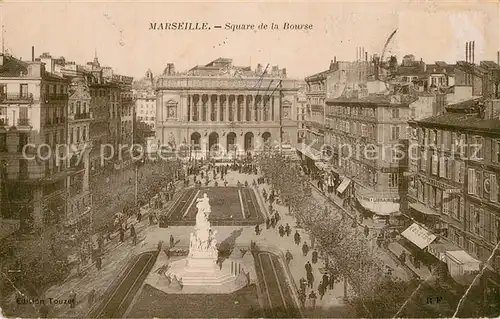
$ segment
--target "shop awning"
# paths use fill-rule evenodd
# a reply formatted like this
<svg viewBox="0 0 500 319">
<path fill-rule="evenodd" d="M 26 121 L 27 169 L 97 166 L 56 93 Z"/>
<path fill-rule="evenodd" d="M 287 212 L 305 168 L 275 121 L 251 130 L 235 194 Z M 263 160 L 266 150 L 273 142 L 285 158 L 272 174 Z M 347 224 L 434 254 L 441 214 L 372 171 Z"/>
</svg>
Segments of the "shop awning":
<svg viewBox="0 0 500 319">
<path fill-rule="evenodd" d="M 445 256 L 445 262 L 447 265 L 448 270 L 453 279 L 459 283 L 463 285 L 467 285 L 473 282 L 475 276 L 480 270 L 480 266 L 481 262 L 471 256 L 463 250 L 457 250 L 455 251 L 446 251 Z"/>
<path fill-rule="evenodd" d="M 315 143 L 308 143 L 310 144 L 303 143 L 299 146 L 298 150 L 303 154 L 308 157 L 314 160 L 320 160 L 322 156 L 321 151 L 319 150 L 321 147 L 321 143 L 317 142 L 313 142 Z"/>
<path fill-rule="evenodd" d="M 410 203 L 410 205 L 409 206 L 415 210 L 420 212 L 426 215 L 431 215 L 438 216 L 441 214 L 437 213 L 431 209 L 420 203 Z"/>
<path fill-rule="evenodd" d="M 436 239 L 436 236 L 424 228 L 415 223 L 414 223 L 404 231 L 400 234 L 421 249 L 425 248 Z"/>
<path fill-rule="evenodd" d="M 400 207 L 399 203 L 379 201 L 373 201 L 365 200 L 360 198 L 356 198 L 361 206 L 377 215 L 383 216 L 387 216 L 397 212 L 399 212 Z"/>
<path fill-rule="evenodd" d="M 348 178 L 344 178 L 340 185 L 338 186 L 337 191 L 337 192 L 342 193 L 344 192 L 351 182 L 352 181 Z"/>
<path fill-rule="evenodd" d="M 474 258 L 467 253 L 463 250 L 458 250 L 456 251 L 446 251 L 447 263 L 454 262 L 458 264 L 461 268 L 458 274 L 461 275 L 466 272 L 472 272 L 480 270 L 480 261 Z"/>
</svg>

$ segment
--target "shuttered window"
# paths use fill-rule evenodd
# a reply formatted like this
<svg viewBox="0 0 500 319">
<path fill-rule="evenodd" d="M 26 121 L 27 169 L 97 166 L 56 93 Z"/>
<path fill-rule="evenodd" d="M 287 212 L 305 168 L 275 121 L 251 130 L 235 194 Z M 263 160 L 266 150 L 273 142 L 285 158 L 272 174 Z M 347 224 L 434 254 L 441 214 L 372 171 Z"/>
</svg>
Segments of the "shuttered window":
<svg viewBox="0 0 500 319">
<path fill-rule="evenodd" d="M 476 177 L 475 170 L 473 169 L 468 169 L 468 194 L 474 194 L 474 193 L 476 189 L 475 179 Z"/>
<path fill-rule="evenodd" d="M 443 214 L 448 215 L 449 213 L 449 206 L 450 194 L 445 191 L 443 193 L 443 201 L 442 205 L 443 209 L 442 210 Z"/>
<path fill-rule="evenodd" d="M 437 175 L 438 173 L 438 156 L 436 155 L 432 155 L 432 172 L 430 172 L 434 175 Z"/>
<path fill-rule="evenodd" d="M 496 175 L 494 174 L 490 174 L 490 200 L 493 202 L 498 202 L 498 180 Z"/>
<path fill-rule="evenodd" d="M 446 176 L 446 158 L 443 156 L 439 158 L 439 177 L 441 177 L 445 178 Z"/>
</svg>

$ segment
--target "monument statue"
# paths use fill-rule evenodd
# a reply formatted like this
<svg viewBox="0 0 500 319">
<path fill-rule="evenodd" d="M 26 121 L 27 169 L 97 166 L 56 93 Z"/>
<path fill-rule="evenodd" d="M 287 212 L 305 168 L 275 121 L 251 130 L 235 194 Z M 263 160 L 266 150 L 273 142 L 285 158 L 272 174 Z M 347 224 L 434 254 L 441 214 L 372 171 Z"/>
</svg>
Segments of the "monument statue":
<svg viewBox="0 0 500 319">
<path fill-rule="evenodd" d="M 223 266 L 218 264 L 218 250 L 216 237 L 217 231 L 212 229 L 209 217 L 211 212 L 210 199 L 205 192 L 202 197 L 197 199 L 196 204 L 197 211 L 194 231 L 190 234 L 189 251 L 187 258 L 170 262 L 166 275 L 172 278 L 176 278 L 182 283 L 182 288 L 177 289 L 176 292 L 193 293 L 211 293 L 232 292 L 244 287 L 245 283 L 237 280 L 238 276 L 235 270 L 234 263 L 227 263 Z M 169 286 L 170 291 L 177 286 L 174 279 Z"/>
</svg>

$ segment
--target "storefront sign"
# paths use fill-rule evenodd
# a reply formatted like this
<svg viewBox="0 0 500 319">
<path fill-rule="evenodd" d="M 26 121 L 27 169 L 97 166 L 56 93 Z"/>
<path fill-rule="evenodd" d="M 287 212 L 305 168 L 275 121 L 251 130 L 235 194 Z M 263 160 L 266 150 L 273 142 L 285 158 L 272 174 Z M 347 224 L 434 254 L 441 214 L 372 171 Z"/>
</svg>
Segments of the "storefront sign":
<svg viewBox="0 0 500 319">
<path fill-rule="evenodd" d="M 406 238 L 413 243 L 418 247 L 422 249 L 426 248 L 430 243 L 436 239 L 436 236 L 414 222 L 413 224 L 406 229 L 401 235 Z"/>
</svg>

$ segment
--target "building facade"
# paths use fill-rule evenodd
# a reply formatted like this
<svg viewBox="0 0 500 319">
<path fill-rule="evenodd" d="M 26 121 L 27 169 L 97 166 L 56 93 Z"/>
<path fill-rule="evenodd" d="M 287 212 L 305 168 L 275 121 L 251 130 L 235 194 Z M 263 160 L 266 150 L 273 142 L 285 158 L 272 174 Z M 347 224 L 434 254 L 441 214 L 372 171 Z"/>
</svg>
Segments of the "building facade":
<svg viewBox="0 0 500 319">
<path fill-rule="evenodd" d="M 329 68 L 322 72 L 306 77 L 306 96 L 307 100 L 306 109 L 306 119 L 304 122 L 304 136 L 302 140 L 303 145 L 300 150 L 302 154 L 302 159 L 310 170 L 317 173 L 329 166 L 322 157 L 325 155 L 329 158 L 332 154 L 328 148 L 322 149 L 322 145 L 328 145 L 329 141 L 326 131 L 326 99 L 331 98 L 337 98 L 350 91 L 356 90 L 367 82 L 369 76 L 373 74 L 374 68 L 372 64 L 366 60 L 364 61 L 337 61 L 335 57 L 331 62 Z"/>
<path fill-rule="evenodd" d="M 487 266 L 487 273 L 484 277 L 486 286 L 497 291 L 496 296 L 500 295 L 500 279 L 495 273 L 500 272 L 500 254 L 494 250 L 500 239 L 500 155 L 500 101 L 480 98 L 449 105 L 446 113 L 410 123 L 414 129 L 413 140 L 419 145 L 416 149 L 417 160 L 410 162 L 411 179 L 409 185 L 408 196 L 411 216 L 440 238 L 439 242 L 429 244 L 429 252 L 439 259 L 448 251 L 465 250 L 472 260 L 476 259 Z"/>
<path fill-rule="evenodd" d="M 30 62 L 21 61 L 11 56 L 0 55 L 0 162 L 1 174 L 0 211 L 4 218 L 20 220 L 20 227 L 25 230 L 41 229 L 64 220 L 66 201 L 66 179 L 69 173 L 66 159 L 56 156 L 56 145 L 67 145 L 68 114 L 67 116 L 69 80 L 47 71 L 45 64 L 33 58 Z"/>
<path fill-rule="evenodd" d="M 156 127 L 155 128 L 156 118 L 156 94 L 153 92 L 137 92 L 135 99 L 135 106 L 137 117 L 137 121 L 141 121 L 148 125 L 150 129 L 154 131 Z"/>
<path fill-rule="evenodd" d="M 68 166 L 74 172 L 67 179 L 67 224 L 71 226 L 80 223 L 90 224 L 91 220 L 92 199 L 89 187 L 90 161 L 90 152 L 92 148 L 90 137 L 90 127 L 93 117 L 90 111 L 91 103 L 91 97 L 89 88 L 85 77 L 73 77 L 71 83 L 69 92 L 68 131 L 67 139 L 69 149 L 71 153 L 69 157 Z"/>
<path fill-rule="evenodd" d="M 256 70 L 246 67 L 234 67 L 231 59 L 220 58 L 202 66 L 196 66 L 182 75 L 173 71 L 173 65 L 169 65 L 157 82 L 156 137 L 162 147 L 182 149 L 183 154 L 190 157 L 205 157 L 218 156 L 219 151 L 235 156 L 263 150 L 267 147 L 272 147 L 274 143 L 288 144 L 295 146 L 297 142 L 296 101 L 297 88 L 295 80 L 286 79 L 286 70 L 274 67 L 270 70 L 264 69 L 259 65 Z"/>
<path fill-rule="evenodd" d="M 379 216 L 387 216 L 398 213 L 406 192 L 403 175 L 407 168 L 406 159 L 407 145 L 407 124 L 409 113 L 409 105 L 414 101 L 411 97 L 394 95 L 368 95 L 362 96 L 358 91 L 357 96 L 345 97 L 327 100 L 326 120 L 328 131 L 328 145 L 333 146 L 331 164 L 338 180 L 338 192 L 342 193 L 352 184 L 355 197 L 361 208 L 369 211 Z"/>
</svg>

